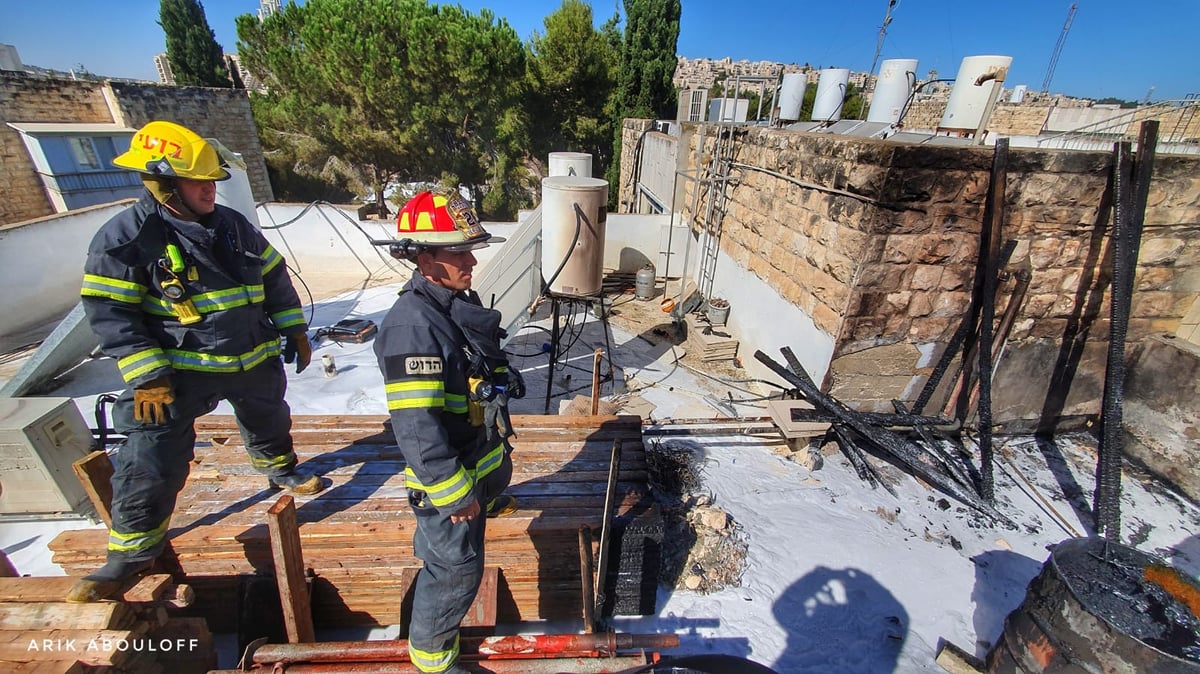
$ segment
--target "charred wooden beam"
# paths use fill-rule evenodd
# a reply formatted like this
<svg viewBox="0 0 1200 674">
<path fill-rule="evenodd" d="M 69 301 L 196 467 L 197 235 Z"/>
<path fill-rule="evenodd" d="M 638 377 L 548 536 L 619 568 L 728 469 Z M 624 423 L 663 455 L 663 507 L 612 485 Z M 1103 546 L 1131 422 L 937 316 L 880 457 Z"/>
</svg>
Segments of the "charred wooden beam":
<svg viewBox="0 0 1200 674">
<path fill-rule="evenodd" d="M 807 375 L 801 376 L 790 371 L 759 350 L 754 353 L 755 358 L 804 393 L 805 399 L 838 417 L 841 421 L 883 450 L 900 460 L 916 474 L 959 501 L 996 521 L 1012 527 L 1017 526 L 992 506 L 979 500 L 976 496 L 965 490 L 929 463 L 924 452 L 889 430 L 872 426 L 861 419 L 857 412 L 851 410 L 840 402 L 817 389 Z"/>
</svg>

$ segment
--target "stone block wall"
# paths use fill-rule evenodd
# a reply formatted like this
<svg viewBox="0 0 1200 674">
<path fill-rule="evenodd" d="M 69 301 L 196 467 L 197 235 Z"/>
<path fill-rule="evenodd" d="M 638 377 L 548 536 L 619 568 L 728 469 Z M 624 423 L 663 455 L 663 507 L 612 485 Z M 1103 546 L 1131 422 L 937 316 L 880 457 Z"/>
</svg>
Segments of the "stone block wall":
<svg viewBox="0 0 1200 674">
<path fill-rule="evenodd" d="M 19 132 L 7 126 L 7 122 L 113 123 L 103 92 L 103 82 L 81 82 L 22 77 L 6 74 L 0 76 L 0 195 L 0 225 L 52 214 L 53 209 Z"/>
<path fill-rule="evenodd" d="M 192 87 L 178 87 L 154 84 L 125 83 L 111 82 L 115 105 L 115 118 L 130 128 L 137 128 L 154 119 L 167 119 L 184 125 L 203 137 L 216 138 L 231 150 L 240 154 L 247 165 L 247 171 L 255 201 L 261 202 L 274 200 L 260 143 L 245 90 Z"/>
<path fill-rule="evenodd" d="M 891 398 L 913 400 L 969 306 L 983 214 L 994 153 L 992 148 L 918 145 L 745 126 L 734 133 L 734 164 L 721 231 L 721 250 L 813 320 L 835 343 L 829 378 L 832 392 L 865 409 L 890 409 Z M 1110 153 L 1010 149 L 1003 237 L 1018 241 L 1008 269 L 1027 264 L 1032 278 L 996 372 L 992 404 L 998 421 L 1056 419 L 1098 412 L 1108 336 Z M 1156 159 L 1127 338 L 1132 348 L 1153 334 L 1176 334 L 1200 292 L 1200 158 L 1160 155 Z M 712 156 L 716 143 L 713 126 L 701 141 L 698 125 L 683 125 L 687 169 Z M 702 228 L 706 191 L 701 191 L 699 214 L 689 213 L 695 182 L 688 181 L 682 201 L 685 221 Z M 1016 282 L 1011 276 L 998 291 L 997 317 L 1003 312 Z M 633 154 L 626 144 L 622 168 Z"/>
<path fill-rule="evenodd" d="M 2 74 L 0 78 L 0 190 L 6 197 L 0 201 L 0 224 L 9 224 L 53 214 L 54 210 L 18 131 L 7 126 L 7 122 L 78 123 L 121 124 L 134 129 L 158 117 L 175 121 L 191 128 L 201 135 L 219 138 L 229 148 L 243 155 L 255 200 L 274 200 L 246 92 L 242 90 L 174 87 L 150 84 L 63 80 Z"/>
</svg>

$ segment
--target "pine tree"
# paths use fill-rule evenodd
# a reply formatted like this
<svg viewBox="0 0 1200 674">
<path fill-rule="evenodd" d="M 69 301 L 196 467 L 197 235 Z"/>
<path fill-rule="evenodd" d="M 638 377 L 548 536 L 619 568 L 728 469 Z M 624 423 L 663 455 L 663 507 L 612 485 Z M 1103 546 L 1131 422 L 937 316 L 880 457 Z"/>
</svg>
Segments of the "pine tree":
<svg viewBox="0 0 1200 674">
<path fill-rule="evenodd" d="M 216 42 L 215 35 L 208 24 L 203 7 L 197 0 L 160 0 L 160 17 L 158 24 L 163 28 L 166 39 L 166 52 L 177 85 L 222 88 L 229 88 L 233 85 L 225 64 L 222 47 Z"/>
<path fill-rule="evenodd" d="M 653 119 L 672 118 L 677 103 L 672 78 L 677 62 L 676 54 L 681 12 L 681 0 L 624 0 L 626 24 L 621 53 L 615 119 L 614 157 L 606 176 L 610 186 L 610 208 L 616 208 L 619 191 L 620 161 L 623 119 L 628 118 L 644 118 Z"/>
</svg>

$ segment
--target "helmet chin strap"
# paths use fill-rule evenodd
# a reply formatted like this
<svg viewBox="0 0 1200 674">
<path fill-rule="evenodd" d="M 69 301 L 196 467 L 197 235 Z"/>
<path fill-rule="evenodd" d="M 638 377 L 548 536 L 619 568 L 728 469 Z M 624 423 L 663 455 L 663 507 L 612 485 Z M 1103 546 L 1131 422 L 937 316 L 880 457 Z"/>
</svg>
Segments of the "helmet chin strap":
<svg viewBox="0 0 1200 674">
<path fill-rule="evenodd" d="M 143 175 L 143 183 L 154 198 L 171 212 L 175 216 L 185 220 L 194 221 L 199 221 L 199 215 L 192 211 L 185 203 L 178 189 L 177 181 L 172 178 L 163 176 L 153 176 Z"/>
<path fill-rule="evenodd" d="M 178 190 L 176 189 L 173 194 L 163 205 L 177 217 L 181 219 L 196 222 L 200 221 L 200 216 L 189 208 L 186 204 Z"/>
</svg>

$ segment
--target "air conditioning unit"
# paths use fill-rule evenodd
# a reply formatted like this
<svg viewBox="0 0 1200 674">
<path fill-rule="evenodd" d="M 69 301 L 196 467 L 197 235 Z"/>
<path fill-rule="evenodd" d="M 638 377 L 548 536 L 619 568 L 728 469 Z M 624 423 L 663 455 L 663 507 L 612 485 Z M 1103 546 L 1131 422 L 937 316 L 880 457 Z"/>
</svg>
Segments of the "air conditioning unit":
<svg viewBox="0 0 1200 674">
<path fill-rule="evenodd" d="M 85 511 L 89 502 L 87 494 L 72 468 L 73 463 L 89 454 L 92 448 L 92 433 L 71 398 L 30 397 L 26 398 L 0 398 L 0 515 L 43 515 Z"/>
</svg>

